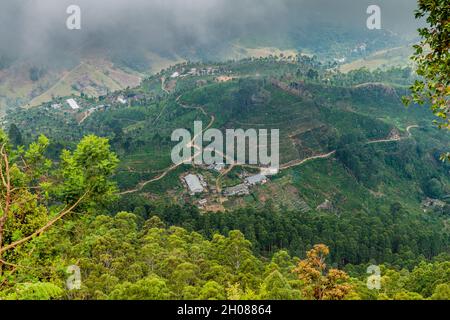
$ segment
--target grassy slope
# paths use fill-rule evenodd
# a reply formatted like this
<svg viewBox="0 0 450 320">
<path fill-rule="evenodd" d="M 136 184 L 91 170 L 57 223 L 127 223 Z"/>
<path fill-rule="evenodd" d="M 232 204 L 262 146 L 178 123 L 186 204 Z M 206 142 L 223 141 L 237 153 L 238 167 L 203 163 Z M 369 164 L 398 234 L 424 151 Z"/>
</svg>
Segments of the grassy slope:
<svg viewBox="0 0 450 320">
<path fill-rule="evenodd" d="M 345 73 L 362 68 L 366 68 L 370 70 L 374 70 L 378 68 L 400 67 L 404 67 L 412 65 L 410 58 L 412 54 L 412 49 L 408 46 L 403 46 L 389 49 L 381 50 L 373 53 L 367 57 L 355 60 L 348 63 L 344 64 L 339 68 L 341 72 Z"/>
<path fill-rule="evenodd" d="M 350 133 L 358 135 L 363 142 L 386 138 L 392 129 L 397 128 L 402 136 L 407 136 L 406 127 L 415 124 L 424 126 L 414 131 L 412 137 L 404 141 L 362 147 L 363 155 L 378 155 L 373 164 L 383 163 L 383 159 L 400 158 L 404 150 L 423 149 L 426 154 L 419 162 L 436 172 L 440 166 L 430 155 L 437 150 L 450 146 L 450 139 L 443 139 L 442 134 L 428 125 L 431 121 L 427 112 L 419 108 L 408 110 L 401 105 L 399 98 L 402 88 L 393 91 L 384 86 L 359 86 L 344 88 L 307 84 L 307 94 L 299 96 L 288 93 L 262 80 L 296 70 L 290 64 L 282 62 L 261 67 L 256 61 L 232 63 L 229 67 L 239 79 L 224 83 L 215 83 L 210 76 L 208 85 L 197 87 L 193 79 L 177 80 L 177 90 L 185 90 L 180 100 L 183 104 L 195 106 L 202 105 L 209 115 L 215 115 L 214 127 L 219 129 L 234 128 L 275 128 L 281 131 L 280 150 L 283 163 L 334 150 L 340 139 Z M 44 118 L 38 108 L 26 114 L 29 120 L 34 119 L 33 130 L 69 140 L 77 140 L 84 134 L 90 132 L 115 138 L 108 123 L 114 123 L 123 131 L 123 140 L 127 139 L 137 145 L 128 152 L 120 151 L 121 161 L 117 179 L 122 190 L 132 189 L 141 182 L 158 176 L 163 170 L 171 165 L 170 152 L 173 145 L 169 140 L 171 132 L 178 127 L 192 129 L 194 120 L 201 120 L 206 124 L 211 119 L 195 109 L 185 109 L 175 102 L 176 95 L 163 94 L 163 98 L 143 106 L 133 105 L 94 114 L 79 126 L 64 118 L 50 118 L 51 110 Z M 253 194 L 247 197 L 229 201 L 225 206 L 229 207 L 251 205 L 260 206 L 272 198 L 276 205 L 294 208 L 303 202 L 313 209 L 327 199 L 333 202 L 343 210 L 368 210 L 372 203 L 385 202 L 387 207 L 393 202 L 398 201 L 418 213 L 422 195 L 420 179 L 403 177 L 394 168 L 384 164 L 375 168 L 365 167 L 365 174 L 370 181 L 371 174 L 376 176 L 374 185 L 357 181 L 353 173 L 334 157 L 328 160 L 318 160 L 284 171 L 267 185 L 253 190 Z M 183 191 L 178 175 L 193 168 L 179 168 L 157 182 L 146 185 L 142 192 L 165 197 L 183 203 Z M 141 93 L 162 94 L 159 79 L 152 77 L 134 91 Z M 250 103 L 246 108 L 243 101 L 255 94 L 265 96 L 264 102 Z M 235 171 L 222 179 L 225 186 L 236 184 Z M 17 122 L 20 128 L 27 122 Z M 420 177 L 428 174 L 418 172 Z M 73 136 L 64 138 L 65 133 Z"/>
</svg>

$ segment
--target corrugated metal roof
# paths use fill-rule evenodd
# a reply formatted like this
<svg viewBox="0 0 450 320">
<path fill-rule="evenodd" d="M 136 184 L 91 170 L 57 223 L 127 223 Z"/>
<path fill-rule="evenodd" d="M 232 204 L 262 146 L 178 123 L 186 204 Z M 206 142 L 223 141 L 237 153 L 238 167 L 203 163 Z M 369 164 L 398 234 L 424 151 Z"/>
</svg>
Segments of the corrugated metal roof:
<svg viewBox="0 0 450 320">
<path fill-rule="evenodd" d="M 249 192 L 249 191 L 248 187 L 244 184 L 242 184 L 232 187 L 230 187 L 225 190 L 225 194 L 228 195 L 237 195 L 248 194 Z"/>
<path fill-rule="evenodd" d="M 199 179 L 196 175 L 188 174 L 190 175 L 185 176 L 184 179 L 186 182 L 189 188 L 192 193 L 200 193 L 204 191 L 204 189 Z"/>
<path fill-rule="evenodd" d="M 247 183 L 252 185 L 256 184 L 261 183 L 266 180 L 267 180 L 267 177 L 263 175 L 259 174 L 256 175 L 252 176 L 251 176 L 246 179 L 246 181 Z"/>
<path fill-rule="evenodd" d="M 76 101 L 73 99 L 68 99 L 67 102 L 72 109 L 78 109 L 80 108 Z"/>
</svg>

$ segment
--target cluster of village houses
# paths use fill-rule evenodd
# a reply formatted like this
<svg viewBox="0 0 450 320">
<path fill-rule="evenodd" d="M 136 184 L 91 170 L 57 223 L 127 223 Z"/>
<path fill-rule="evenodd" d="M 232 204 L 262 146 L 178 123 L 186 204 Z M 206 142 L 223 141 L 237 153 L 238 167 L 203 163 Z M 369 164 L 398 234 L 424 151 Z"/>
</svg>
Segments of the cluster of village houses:
<svg viewBox="0 0 450 320">
<path fill-rule="evenodd" d="M 250 188 L 257 185 L 262 185 L 267 183 L 268 179 L 266 175 L 259 173 L 260 174 L 251 175 L 247 176 L 243 175 L 243 182 L 235 186 L 229 187 L 223 190 L 222 194 L 227 197 L 238 196 L 244 196 L 250 194 Z M 204 178 L 201 174 L 194 174 L 190 173 L 182 177 L 182 181 L 183 181 L 190 195 L 193 196 L 205 193 L 208 187 L 207 183 Z M 208 166 L 208 169 L 213 170 L 220 172 L 225 169 L 225 165 L 220 164 Z M 206 206 L 208 199 L 202 199 L 197 202 L 201 206 Z M 218 192 L 213 185 L 209 188 L 213 191 Z"/>
<path fill-rule="evenodd" d="M 210 76 L 219 75 L 214 79 L 218 82 L 225 82 L 229 81 L 233 79 L 231 76 L 223 75 L 224 71 L 217 68 L 211 67 L 206 67 L 204 68 L 190 68 L 188 72 L 185 68 L 181 68 L 181 69 L 172 73 L 170 77 L 171 79 L 184 78 L 190 76 Z M 230 71 L 227 73 L 231 73 Z M 218 74 L 220 73 L 221 75 Z"/>
<path fill-rule="evenodd" d="M 173 79 L 186 77 L 189 76 L 199 76 L 216 75 L 221 71 L 217 68 L 211 67 L 207 67 L 203 68 L 191 68 L 187 72 L 186 68 L 182 68 L 178 71 L 174 72 L 170 77 Z M 78 102 L 74 98 L 70 98 L 64 101 L 69 107 L 72 111 L 77 111 L 82 109 Z M 128 105 L 130 100 L 122 95 L 112 97 L 109 102 L 114 103 L 118 103 L 122 105 Z M 92 113 L 98 110 L 106 109 L 110 106 L 106 105 L 101 105 L 92 107 L 86 112 Z M 234 78 L 224 75 L 216 77 L 216 81 L 220 82 L 224 82 L 232 80 Z M 51 109 L 58 110 L 63 108 L 63 103 L 55 103 L 51 105 Z M 143 98 L 140 94 L 130 99 L 137 100 Z"/>
<path fill-rule="evenodd" d="M 67 98 L 66 102 L 72 110 L 79 110 L 80 108 L 80 107 L 76 100 L 72 98 L 68 99 Z M 51 105 L 51 108 L 57 110 L 62 108 L 62 104 L 56 103 L 55 103 Z"/>
<path fill-rule="evenodd" d="M 217 74 L 219 70 L 215 68 L 211 67 L 207 67 L 207 68 L 198 69 L 196 68 L 192 68 L 188 71 L 187 72 L 185 68 L 181 68 L 179 71 L 175 71 L 170 77 L 173 79 L 177 78 L 181 78 L 189 76 L 200 76 L 213 75 Z"/>
<path fill-rule="evenodd" d="M 70 108 L 73 111 L 77 111 L 82 109 L 82 108 L 77 101 L 73 98 L 68 98 L 65 102 Z M 93 113 L 93 112 L 101 110 L 105 110 L 109 108 L 109 105 L 101 104 L 90 108 L 86 111 L 89 114 Z M 124 105 L 128 104 L 128 101 L 124 96 L 120 95 L 115 98 L 112 102 L 116 102 L 121 104 Z M 50 106 L 53 110 L 58 110 L 63 108 L 63 104 L 61 103 L 55 103 Z"/>
</svg>

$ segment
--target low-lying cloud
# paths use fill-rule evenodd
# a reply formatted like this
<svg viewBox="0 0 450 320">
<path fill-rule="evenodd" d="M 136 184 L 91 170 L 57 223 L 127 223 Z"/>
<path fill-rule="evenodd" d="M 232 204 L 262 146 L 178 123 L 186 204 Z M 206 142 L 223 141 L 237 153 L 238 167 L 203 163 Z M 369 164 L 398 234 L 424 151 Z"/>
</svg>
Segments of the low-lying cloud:
<svg viewBox="0 0 450 320">
<path fill-rule="evenodd" d="M 383 27 L 401 33 L 406 32 L 413 33 L 416 27 L 412 12 L 416 5 L 416 0 L 223 0 L 7 0 L 2 2 L 0 13 L 0 56 L 42 59 L 46 60 L 59 59 L 69 55 L 75 56 L 97 50 L 101 50 L 113 54 L 133 54 L 142 50 L 150 50 L 164 54 L 175 53 L 188 53 L 194 48 L 216 48 L 232 40 L 270 35 L 274 37 L 308 26 L 324 24 L 341 27 L 344 31 L 358 28 L 365 33 L 366 8 L 371 4 L 378 4 L 382 9 Z M 70 30 L 66 29 L 67 7 L 74 4 L 81 8 L 82 30 Z"/>
</svg>

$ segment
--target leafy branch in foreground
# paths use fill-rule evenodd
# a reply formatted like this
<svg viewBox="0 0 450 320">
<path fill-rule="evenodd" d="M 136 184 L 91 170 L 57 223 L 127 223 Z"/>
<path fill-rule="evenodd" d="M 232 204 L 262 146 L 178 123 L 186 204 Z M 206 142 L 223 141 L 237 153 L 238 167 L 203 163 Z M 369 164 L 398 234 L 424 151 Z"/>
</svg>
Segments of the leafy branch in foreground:
<svg viewBox="0 0 450 320">
<path fill-rule="evenodd" d="M 442 120 L 437 121 L 440 128 L 446 128 L 450 130 L 450 26 L 450 2 L 447 0 L 418 0 L 419 9 L 416 12 L 416 19 L 426 17 L 427 26 L 419 29 L 419 33 L 422 39 L 420 43 L 414 46 L 415 52 L 412 58 L 415 62 L 417 66 L 417 73 L 421 78 L 414 83 L 411 87 L 412 92 L 411 97 L 404 97 L 404 103 L 408 105 L 412 102 L 422 105 L 427 102 L 431 102 L 431 109 L 434 114 Z M 450 152 L 442 157 L 450 160 Z"/>
<path fill-rule="evenodd" d="M 18 268 L 25 267 L 15 263 L 18 256 L 18 251 L 33 239 L 41 235 L 68 215 L 76 210 L 86 211 L 91 207 L 111 200 L 116 192 L 116 185 L 109 180 L 118 164 L 118 158 L 110 150 L 107 139 L 91 136 L 85 137 L 73 152 L 67 150 L 63 151 L 60 161 L 56 164 L 45 157 L 46 150 L 49 145 L 49 141 L 45 136 L 41 136 L 27 148 L 21 147 L 17 149 L 12 148 L 5 133 L 0 130 L 0 287 L 6 284 L 9 278 Z"/>
</svg>

